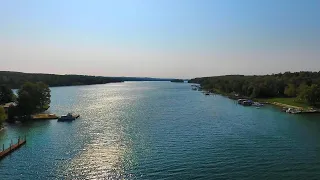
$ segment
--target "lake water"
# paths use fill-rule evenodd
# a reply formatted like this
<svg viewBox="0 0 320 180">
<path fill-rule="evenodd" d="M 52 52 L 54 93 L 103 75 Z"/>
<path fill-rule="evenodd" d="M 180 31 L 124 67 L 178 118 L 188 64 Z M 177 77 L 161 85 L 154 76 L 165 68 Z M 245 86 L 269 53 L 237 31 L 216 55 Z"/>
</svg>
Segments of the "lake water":
<svg viewBox="0 0 320 180">
<path fill-rule="evenodd" d="M 0 144 L 9 143 L 11 139 L 21 136 L 27 135 L 27 144 L 4 159 L 0 161 L 0 180 L 30 179 L 174 179 L 320 179 L 320 116 L 311 115 L 306 116 L 285 114 L 273 107 L 256 108 L 239 106 L 233 101 L 221 96 L 206 96 L 197 91 L 192 91 L 190 85 L 166 82 L 131 82 L 101 85 L 52 88 L 52 101 L 50 111 L 60 115 L 72 111 L 81 114 L 81 118 L 69 123 L 54 120 L 7 126 L 5 130 L 0 133 Z"/>
</svg>

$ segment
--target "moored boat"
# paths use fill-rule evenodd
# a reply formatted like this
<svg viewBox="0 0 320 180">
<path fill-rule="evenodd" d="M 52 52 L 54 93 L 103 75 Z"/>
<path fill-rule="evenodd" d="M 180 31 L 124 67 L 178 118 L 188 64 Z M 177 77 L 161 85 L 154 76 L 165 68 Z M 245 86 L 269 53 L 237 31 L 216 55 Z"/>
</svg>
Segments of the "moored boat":
<svg viewBox="0 0 320 180">
<path fill-rule="evenodd" d="M 253 105 L 253 101 L 252 100 L 244 99 L 238 99 L 238 104 L 240 104 L 244 106 L 252 106 Z"/>
<path fill-rule="evenodd" d="M 68 113 L 67 115 L 63 115 L 57 120 L 60 121 L 72 121 L 80 117 L 80 115 L 78 114 Z"/>
<path fill-rule="evenodd" d="M 253 104 L 251 105 L 258 107 L 260 107 L 265 106 L 261 103 L 257 102 L 253 102 Z"/>
<path fill-rule="evenodd" d="M 298 109 L 290 108 L 289 108 L 284 112 L 292 114 L 300 114 L 302 111 Z"/>
</svg>

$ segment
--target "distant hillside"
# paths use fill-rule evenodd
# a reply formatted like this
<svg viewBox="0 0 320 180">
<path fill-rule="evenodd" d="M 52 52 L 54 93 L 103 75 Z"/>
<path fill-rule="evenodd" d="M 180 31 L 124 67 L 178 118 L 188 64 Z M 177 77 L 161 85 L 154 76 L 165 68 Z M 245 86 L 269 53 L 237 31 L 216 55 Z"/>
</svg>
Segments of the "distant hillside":
<svg viewBox="0 0 320 180">
<path fill-rule="evenodd" d="M 23 83 L 28 81 L 31 82 L 37 82 L 41 81 L 47 84 L 51 87 L 58 86 L 84 85 L 101 84 L 117 82 L 132 81 L 171 81 L 172 79 L 151 78 L 145 77 L 107 77 L 97 76 L 75 75 L 60 75 L 52 74 L 30 73 L 14 72 L 6 71 L 0 71 L 0 84 L 5 85 L 11 88 L 19 88 Z"/>
</svg>

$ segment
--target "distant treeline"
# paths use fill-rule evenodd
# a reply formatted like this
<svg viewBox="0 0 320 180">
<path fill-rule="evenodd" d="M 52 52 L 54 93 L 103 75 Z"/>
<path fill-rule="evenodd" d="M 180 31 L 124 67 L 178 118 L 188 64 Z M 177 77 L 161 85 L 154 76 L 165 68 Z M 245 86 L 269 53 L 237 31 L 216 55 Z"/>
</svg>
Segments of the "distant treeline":
<svg viewBox="0 0 320 180">
<path fill-rule="evenodd" d="M 1 73 L 0 71 L 0 83 L 1 85 L 5 85 L 11 88 L 18 88 L 26 82 L 42 82 L 52 87 L 53 86 L 61 86 L 80 85 L 101 84 L 115 82 L 122 82 L 121 79 L 115 79 L 107 77 L 90 76 L 78 75 L 65 75 L 43 74 L 24 73 L 18 72 L 6 72 L 2 71 Z"/>
<path fill-rule="evenodd" d="M 171 82 L 183 83 L 185 81 L 182 79 L 175 79 L 171 80 Z"/>
<path fill-rule="evenodd" d="M 296 97 L 301 100 L 303 100 L 311 104 L 316 104 L 320 102 L 320 72 L 287 72 L 278 74 L 255 76 L 233 75 L 210 77 L 196 78 L 189 81 L 191 83 L 197 83 L 201 85 L 205 89 L 211 91 L 219 91 L 225 93 L 237 93 L 243 96 L 254 98 L 261 98 L 284 97 Z"/>
<path fill-rule="evenodd" d="M 120 79 L 124 81 L 170 81 L 174 79 L 170 78 L 158 78 L 142 77 L 111 77 L 113 78 Z"/>
<path fill-rule="evenodd" d="M 64 75 L 46 74 L 32 73 L 12 72 L 4 71 L 0 71 L 0 85 L 4 85 L 13 89 L 19 88 L 26 82 L 42 82 L 50 86 L 50 87 L 59 86 L 85 85 L 100 84 L 129 81 L 169 81 L 173 79 L 148 78 L 134 77 L 107 77 L 97 76 L 75 75 Z"/>
</svg>

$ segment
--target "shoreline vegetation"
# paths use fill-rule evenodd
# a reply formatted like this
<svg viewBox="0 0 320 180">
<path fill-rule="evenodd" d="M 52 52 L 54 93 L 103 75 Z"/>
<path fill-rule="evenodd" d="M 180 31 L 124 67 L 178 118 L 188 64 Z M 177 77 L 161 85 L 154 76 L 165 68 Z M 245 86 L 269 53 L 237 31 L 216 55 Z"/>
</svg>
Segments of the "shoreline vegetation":
<svg viewBox="0 0 320 180">
<path fill-rule="evenodd" d="M 24 83 L 29 82 L 35 83 L 38 82 L 42 82 L 46 84 L 50 87 L 68 86 L 87 85 L 101 84 L 112 83 L 116 83 L 128 81 L 168 81 L 175 80 L 172 78 L 160 78 L 138 77 L 109 77 L 99 76 L 77 75 L 62 75 L 52 74 L 30 73 L 17 72 L 7 71 L 0 71 L 0 84 L 8 87 L 12 89 L 17 89 L 21 87 Z"/>
<path fill-rule="evenodd" d="M 296 98 L 290 98 L 286 97 L 288 98 L 269 98 L 271 99 L 263 98 L 265 99 L 259 98 L 253 98 L 252 101 L 259 102 L 257 103 L 272 105 L 281 108 L 283 108 L 282 111 L 285 107 L 285 110 L 289 108 L 294 109 L 301 111 L 301 113 L 320 113 L 320 111 L 319 107 L 316 107 L 310 106 L 304 103 L 299 102 L 295 102 Z M 226 97 L 233 100 L 244 99 L 248 99 L 250 100 L 252 98 L 241 96 L 234 96 L 234 94 L 229 94 L 224 92 L 218 91 L 210 91 L 206 89 L 202 89 L 201 85 L 200 87 L 199 85 L 199 90 L 203 91 L 206 95 L 211 94 L 218 94 L 222 96 Z"/>
<path fill-rule="evenodd" d="M 32 115 L 44 112 L 50 107 L 51 99 L 51 91 L 48 85 L 42 82 L 33 83 L 29 82 L 25 82 L 17 92 L 17 96 L 13 93 L 12 89 L 4 85 L 0 85 L 0 128 L 3 127 L 3 122 L 6 121 L 9 123 L 13 123 L 17 121 L 21 121 L 33 120 Z"/>
<path fill-rule="evenodd" d="M 260 103 L 271 104 L 280 107 L 289 109 L 289 108 L 301 111 L 301 113 L 309 113 L 320 112 L 320 72 L 288 72 L 276 74 L 255 76 L 231 75 L 190 79 L 189 83 L 195 83 L 200 85 L 201 89 L 211 93 L 216 93 L 230 98 L 231 99 L 242 99 L 240 98 L 251 99 Z"/>
<path fill-rule="evenodd" d="M 261 102 L 268 104 L 272 104 L 276 106 L 290 108 L 292 108 L 304 110 L 314 108 L 305 103 L 297 102 L 296 98 L 271 98 L 269 99 L 255 99 L 256 101 Z"/>
<path fill-rule="evenodd" d="M 8 87 L 12 89 L 17 89 L 21 87 L 24 83 L 29 82 L 35 83 L 40 82 L 42 82 L 50 87 L 67 86 L 87 85 L 100 84 L 112 83 L 119 82 L 123 82 L 123 80 L 119 78 L 104 77 L 98 76 L 75 75 L 65 75 L 47 74 L 25 73 L 18 72 L 14 72 L 0 71 L 0 84 Z"/>
<path fill-rule="evenodd" d="M 30 120 L 43 120 L 56 119 L 59 117 L 54 114 L 43 113 L 50 107 L 50 91 L 49 87 L 67 86 L 88 85 L 114 83 L 129 81 L 161 81 L 184 82 L 183 80 L 177 79 L 160 78 L 138 77 L 108 77 L 98 76 L 76 75 L 62 75 L 50 74 L 32 73 L 28 73 L 5 71 L 0 71 L 0 129 L 4 121 L 10 122 Z M 16 96 L 13 92 L 12 89 L 18 89 Z"/>
<path fill-rule="evenodd" d="M 184 80 L 180 79 L 174 79 L 172 80 L 171 81 L 171 82 L 178 83 L 184 83 Z"/>
</svg>

